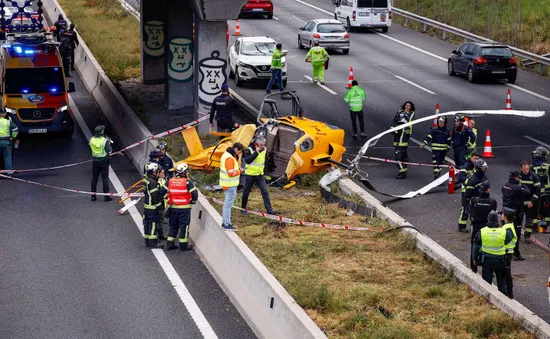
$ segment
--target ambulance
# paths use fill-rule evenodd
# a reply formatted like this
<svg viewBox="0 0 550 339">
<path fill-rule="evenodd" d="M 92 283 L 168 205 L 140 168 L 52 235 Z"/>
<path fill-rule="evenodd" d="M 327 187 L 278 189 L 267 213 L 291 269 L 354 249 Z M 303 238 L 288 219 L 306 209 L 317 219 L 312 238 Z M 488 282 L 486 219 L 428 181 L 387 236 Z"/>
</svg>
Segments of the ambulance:
<svg viewBox="0 0 550 339">
<path fill-rule="evenodd" d="M 74 83 L 70 82 L 67 84 L 58 42 L 54 42 L 50 32 L 33 32 L 31 33 L 7 33 L 0 51 L 0 94 L 2 98 L 2 106 L 7 112 L 9 117 L 17 124 L 20 133 L 33 134 L 59 133 L 65 137 L 70 138 L 74 131 L 74 122 L 69 104 L 68 94 L 75 91 Z"/>
</svg>

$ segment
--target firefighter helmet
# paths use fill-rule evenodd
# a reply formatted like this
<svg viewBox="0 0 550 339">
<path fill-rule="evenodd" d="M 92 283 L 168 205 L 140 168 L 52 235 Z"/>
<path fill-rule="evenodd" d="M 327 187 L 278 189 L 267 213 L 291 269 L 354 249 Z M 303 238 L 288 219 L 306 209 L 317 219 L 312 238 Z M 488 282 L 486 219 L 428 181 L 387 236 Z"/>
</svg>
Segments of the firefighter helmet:
<svg viewBox="0 0 550 339">
<path fill-rule="evenodd" d="M 161 170 L 160 166 L 156 163 L 152 162 L 147 164 L 146 163 L 145 170 L 147 175 L 151 175 L 159 173 Z"/>
<path fill-rule="evenodd" d="M 177 175 L 179 175 L 186 174 L 189 170 L 189 166 L 185 163 L 181 163 L 177 165 L 175 171 Z"/>
<path fill-rule="evenodd" d="M 544 159 L 549 155 L 549 152 L 547 148 L 542 146 L 538 146 L 532 153 L 535 158 Z"/>
<path fill-rule="evenodd" d="M 457 121 L 464 122 L 465 120 L 465 116 L 462 114 L 457 114 L 456 116 L 455 114 L 454 121 L 457 122 Z"/>
<path fill-rule="evenodd" d="M 437 119 L 438 124 L 440 121 L 444 122 L 445 126 L 447 123 L 447 117 L 445 116 L 439 116 Z"/>
<path fill-rule="evenodd" d="M 478 159 L 475 164 L 474 167 L 476 172 L 481 172 L 479 171 L 485 172 L 488 167 L 487 163 L 482 159 Z"/>
</svg>

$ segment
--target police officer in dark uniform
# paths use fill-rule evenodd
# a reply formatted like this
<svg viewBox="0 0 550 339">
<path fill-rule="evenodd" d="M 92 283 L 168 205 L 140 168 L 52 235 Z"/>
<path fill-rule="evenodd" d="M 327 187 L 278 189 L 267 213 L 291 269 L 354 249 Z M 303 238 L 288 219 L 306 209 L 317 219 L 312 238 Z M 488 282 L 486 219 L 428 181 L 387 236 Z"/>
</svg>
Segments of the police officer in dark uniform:
<svg viewBox="0 0 550 339">
<path fill-rule="evenodd" d="M 71 71 L 75 71 L 75 65 L 74 52 L 75 48 L 79 45 L 77 34 L 75 30 L 75 25 L 71 22 L 69 30 L 64 33 L 68 37 L 69 41 L 69 48 L 68 50 L 69 54 Z"/>
<path fill-rule="evenodd" d="M 61 14 L 59 14 L 58 19 L 54 24 L 55 28 L 56 28 L 54 32 L 54 37 L 58 40 L 56 41 L 60 41 L 60 34 L 63 29 L 66 29 L 67 23 L 63 17 L 63 15 Z"/>
<path fill-rule="evenodd" d="M 481 184 L 487 180 L 485 173 L 488 166 L 486 162 L 482 159 L 478 159 L 475 164 L 474 172 L 466 181 L 463 186 L 462 191 L 462 199 L 461 203 L 462 205 L 459 217 L 458 226 L 458 232 L 469 233 L 466 227 L 471 207 L 472 199 L 475 197 L 479 196 Z"/>
<path fill-rule="evenodd" d="M 412 133 L 412 125 L 407 127 L 393 132 L 393 144 L 395 156 L 394 158 L 396 161 L 407 162 L 409 161 L 408 154 L 408 144 L 410 136 Z M 414 118 L 415 112 L 415 105 L 410 101 L 406 101 L 394 117 L 391 128 L 411 122 Z M 397 165 L 398 169 L 398 174 L 396 179 L 405 179 L 407 174 L 407 165 L 398 163 Z"/>
<path fill-rule="evenodd" d="M 518 240 L 516 243 L 513 253 L 513 260 L 525 260 L 525 258 L 521 256 L 519 248 L 519 242 L 521 235 L 521 228 L 523 216 L 523 209 L 525 201 L 531 197 L 531 192 L 526 186 L 520 183 L 520 173 L 516 171 L 510 172 L 509 179 L 507 183 L 502 186 L 502 202 L 503 208 L 507 208 L 514 211 L 514 217 L 513 222 Z"/>
<path fill-rule="evenodd" d="M 432 154 L 432 162 L 434 165 L 440 165 L 442 164 L 451 145 L 451 139 L 450 132 L 446 125 L 447 125 L 447 116 L 441 116 L 437 118 L 437 127 L 432 129 L 426 137 L 423 142 L 420 146 L 422 148 L 426 145 L 431 142 Z M 441 171 L 441 167 L 438 166 L 434 166 L 433 170 L 434 180 L 439 178 Z"/>
<path fill-rule="evenodd" d="M 146 176 L 143 180 L 144 195 L 144 210 L 143 221 L 145 246 L 153 248 L 163 248 L 164 246 L 160 245 L 158 241 L 160 236 L 159 232 L 163 228 L 159 225 L 160 221 L 160 212 L 164 200 L 168 192 L 167 186 L 159 181 L 164 178 L 162 167 L 156 163 L 148 163 L 145 168 Z"/>
<path fill-rule="evenodd" d="M 474 169 L 476 161 L 480 158 L 479 154 L 474 152 L 470 156 L 470 158 L 466 162 L 459 170 L 455 184 L 455 189 L 460 188 L 461 186 L 466 180 L 469 177 L 474 173 Z"/>
<path fill-rule="evenodd" d="M 550 194 L 549 165 L 546 160 L 549 153 L 548 148 L 539 145 L 532 153 L 532 161 L 531 170 L 539 177 L 541 194 L 538 203 L 537 209 L 539 218 L 540 218 L 538 225 L 539 231 L 546 232 L 546 227 L 550 220 Z"/>
<path fill-rule="evenodd" d="M 173 177 L 174 173 L 174 162 L 170 156 L 166 153 L 167 145 L 163 142 L 159 142 L 157 149 L 158 150 L 160 154 L 158 160 L 159 164 L 163 167 L 165 174 L 165 176 L 167 180 Z"/>
<path fill-rule="evenodd" d="M 472 199 L 471 210 L 471 224 L 472 228 L 471 239 L 471 244 L 473 247 L 474 240 L 477 234 L 482 228 L 486 226 L 488 218 L 489 212 L 497 210 L 497 201 L 490 197 L 490 184 L 487 180 L 480 185 L 480 191 L 479 196 Z M 474 263 L 474 259 L 471 255 L 470 262 L 470 266 L 473 272 L 477 274 L 477 267 Z"/>
<path fill-rule="evenodd" d="M 455 125 L 452 131 L 452 145 L 454 152 L 454 160 L 457 168 L 461 168 L 466 161 L 466 157 L 469 152 L 468 148 L 471 144 L 475 144 L 476 137 L 472 130 L 465 125 L 464 126 L 465 117 L 462 115 L 456 115 L 454 119 Z"/>
<path fill-rule="evenodd" d="M 531 236 L 534 226 L 538 226 L 538 201 L 541 194 L 541 184 L 537 175 L 530 170 L 530 164 L 526 161 L 522 161 L 520 168 L 520 183 L 526 186 L 529 190 L 531 194 L 530 199 L 526 200 L 524 205 L 525 225 L 525 243 L 531 243 Z"/>
<path fill-rule="evenodd" d="M 233 131 L 236 125 L 234 120 L 233 113 L 236 108 L 236 105 L 233 98 L 229 93 L 229 87 L 226 83 L 221 86 L 222 94 L 214 99 L 214 101 L 212 104 L 210 114 L 210 119 L 209 119 L 211 127 L 214 126 L 213 122 L 215 117 L 217 123 L 217 131 Z"/>
<path fill-rule="evenodd" d="M 65 73 L 66 78 L 71 76 L 70 72 L 71 54 L 71 44 L 68 31 L 66 29 L 62 29 L 59 33 L 60 45 L 61 43 L 60 50 L 63 62 L 63 66 Z"/>
</svg>

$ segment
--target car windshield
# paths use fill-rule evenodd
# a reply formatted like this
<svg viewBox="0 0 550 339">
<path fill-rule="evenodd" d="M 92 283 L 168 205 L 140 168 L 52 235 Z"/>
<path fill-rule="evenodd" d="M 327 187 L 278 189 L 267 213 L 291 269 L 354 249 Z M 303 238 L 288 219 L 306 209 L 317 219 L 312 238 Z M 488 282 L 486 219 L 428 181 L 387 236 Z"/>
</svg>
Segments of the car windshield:
<svg viewBox="0 0 550 339">
<path fill-rule="evenodd" d="M 65 92 L 65 85 L 62 71 L 60 67 L 47 67 L 45 68 L 16 68 L 6 69 L 4 80 L 5 82 L 5 93 L 9 94 L 34 93 Z"/>
<path fill-rule="evenodd" d="M 253 43 L 244 43 L 242 49 L 241 54 L 251 56 L 271 56 L 276 48 L 276 44 L 273 42 L 255 42 Z"/>
<path fill-rule="evenodd" d="M 505 47 L 483 47 L 481 53 L 482 56 L 487 56 L 506 57 L 512 57 L 512 53 L 509 48 Z"/>
<path fill-rule="evenodd" d="M 358 0 L 357 5 L 358 8 L 387 8 L 388 6 L 388 0 Z"/>
<path fill-rule="evenodd" d="M 347 32 L 342 24 L 333 23 L 329 23 L 327 24 L 319 24 L 317 27 L 317 32 L 322 33 L 342 33 Z"/>
</svg>

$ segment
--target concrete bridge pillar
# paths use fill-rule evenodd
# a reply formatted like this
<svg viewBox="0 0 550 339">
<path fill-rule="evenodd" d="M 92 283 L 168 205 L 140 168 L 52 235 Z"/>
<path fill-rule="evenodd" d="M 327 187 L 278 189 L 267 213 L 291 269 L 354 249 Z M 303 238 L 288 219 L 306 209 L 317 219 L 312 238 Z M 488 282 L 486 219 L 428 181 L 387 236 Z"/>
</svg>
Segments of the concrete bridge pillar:
<svg viewBox="0 0 550 339">
<path fill-rule="evenodd" d="M 165 63 L 164 59 L 165 51 L 165 40 L 166 18 L 166 0 L 141 0 L 140 5 L 141 51 L 141 66 L 142 82 L 146 84 L 154 84 L 163 83 L 164 79 L 164 71 Z"/>
</svg>

